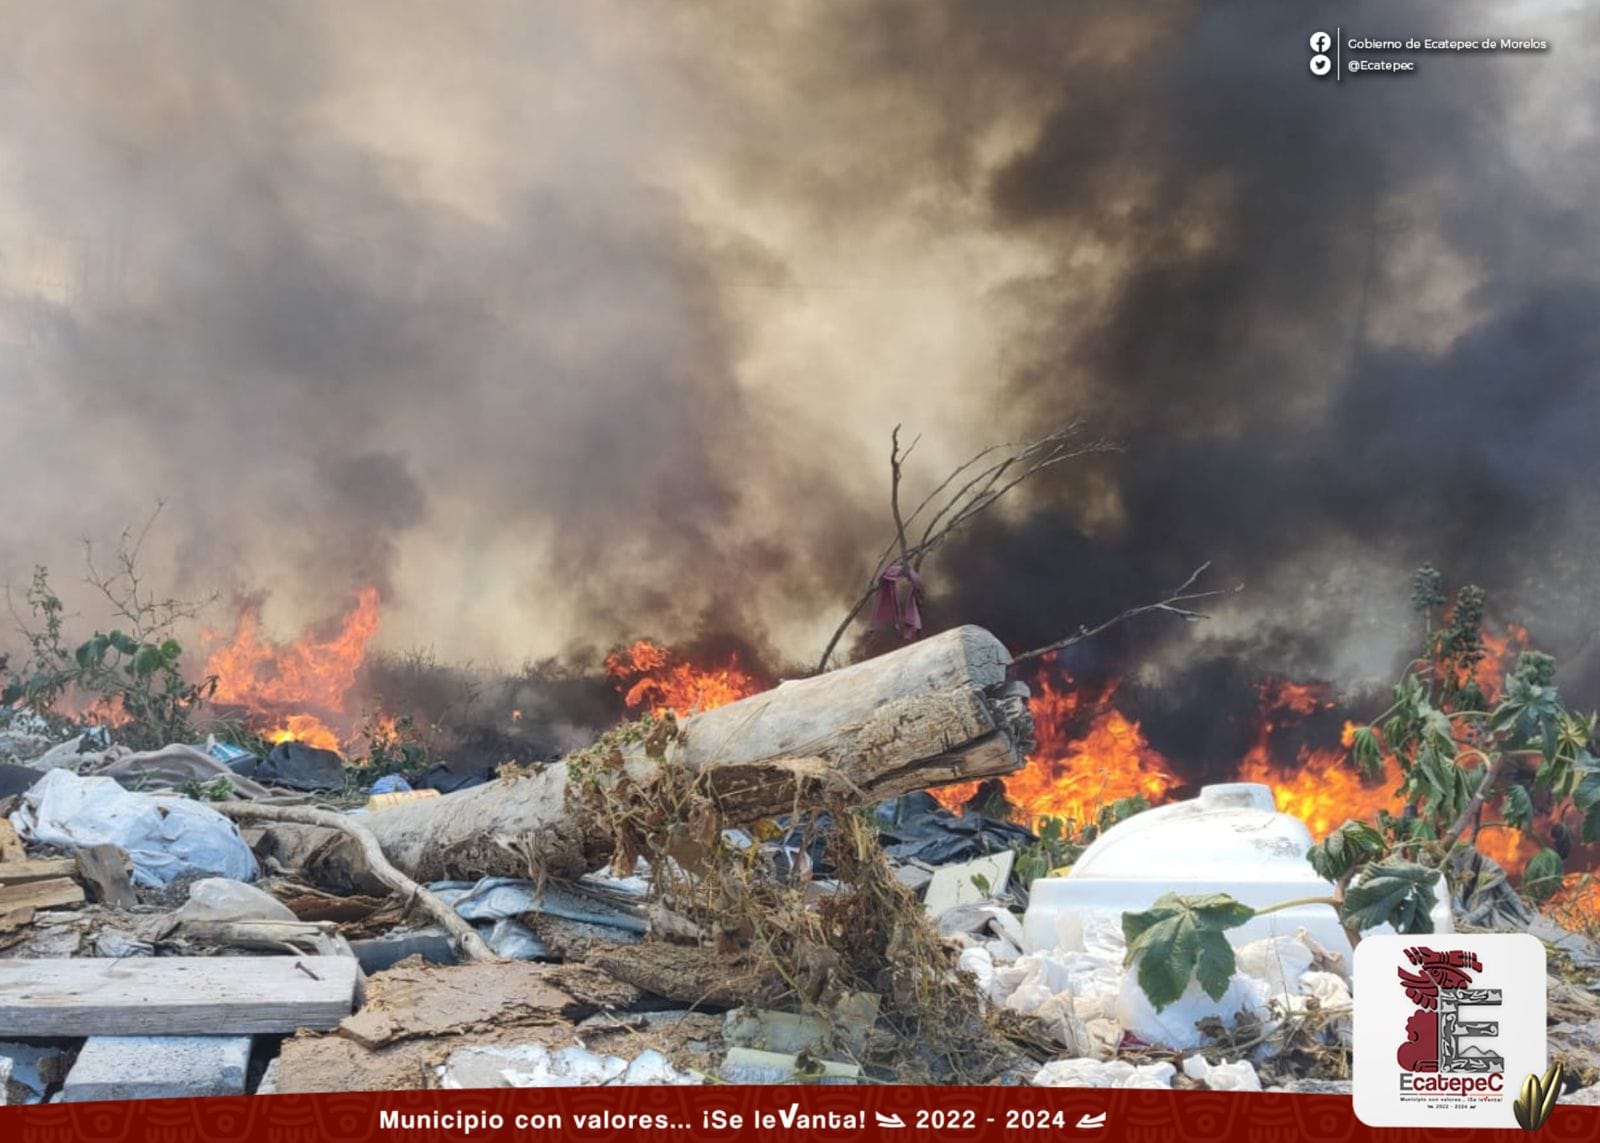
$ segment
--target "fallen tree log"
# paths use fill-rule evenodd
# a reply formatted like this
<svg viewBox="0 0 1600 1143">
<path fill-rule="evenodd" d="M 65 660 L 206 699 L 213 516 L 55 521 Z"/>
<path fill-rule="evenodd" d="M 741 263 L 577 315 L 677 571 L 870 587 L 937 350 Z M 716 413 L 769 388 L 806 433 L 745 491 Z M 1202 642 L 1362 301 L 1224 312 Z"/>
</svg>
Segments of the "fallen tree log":
<svg viewBox="0 0 1600 1143">
<path fill-rule="evenodd" d="M 861 663 L 798 681 L 683 720 L 674 739 L 654 757 L 642 742 L 628 745 L 624 765 L 635 790 L 669 767 L 680 767 L 700 782 L 725 824 L 744 824 L 828 803 L 865 804 L 912 791 L 1012 772 L 1021 766 L 1033 742 L 1026 686 L 1006 680 L 1010 658 L 1002 644 L 985 630 L 967 625 Z M 491 875 L 573 877 L 595 868 L 610 856 L 613 840 L 582 790 L 588 760 L 581 753 L 527 774 L 369 815 L 364 821 L 390 863 L 420 881 Z M 349 860 L 347 847 L 325 849 L 323 862 Z"/>
</svg>

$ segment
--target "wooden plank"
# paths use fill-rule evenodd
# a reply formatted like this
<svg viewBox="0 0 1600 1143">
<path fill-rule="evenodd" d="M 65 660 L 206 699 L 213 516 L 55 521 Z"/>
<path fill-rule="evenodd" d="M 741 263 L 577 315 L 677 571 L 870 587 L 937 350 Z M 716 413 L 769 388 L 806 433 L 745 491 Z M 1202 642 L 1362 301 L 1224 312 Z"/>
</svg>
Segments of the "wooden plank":
<svg viewBox="0 0 1600 1143">
<path fill-rule="evenodd" d="M 25 906 L 6 910 L 0 910 L 0 934 L 11 932 L 31 924 L 34 918 L 34 911 L 32 907 Z"/>
<path fill-rule="evenodd" d="M 73 876 L 77 869 L 77 863 L 71 858 L 15 861 L 0 863 L 0 885 L 14 885 L 56 878 Z"/>
<path fill-rule="evenodd" d="M 25 859 L 25 850 L 20 838 L 5 816 L 0 816 L 0 863 L 17 862 Z"/>
<path fill-rule="evenodd" d="M 359 967 L 353 957 L 246 957 L 83 958 L 56 960 L 0 959 L 0 1034 L 10 1037 L 49 1036 L 53 1037 L 273 1033 L 332 1029 L 352 1011 Z"/>
<path fill-rule="evenodd" d="M 88 889 L 91 900 L 118 909 L 130 909 L 138 904 L 131 883 L 127 856 L 119 847 L 104 844 L 81 848 L 75 855 L 78 877 Z"/>
<path fill-rule="evenodd" d="M 69 878 L 57 878 L 52 880 L 35 881 L 14 885 L 0 886 L 0 911 L 26 907 L 44 909 L 84 903 L 85 897 L 82 887 Z"/>
</svg>

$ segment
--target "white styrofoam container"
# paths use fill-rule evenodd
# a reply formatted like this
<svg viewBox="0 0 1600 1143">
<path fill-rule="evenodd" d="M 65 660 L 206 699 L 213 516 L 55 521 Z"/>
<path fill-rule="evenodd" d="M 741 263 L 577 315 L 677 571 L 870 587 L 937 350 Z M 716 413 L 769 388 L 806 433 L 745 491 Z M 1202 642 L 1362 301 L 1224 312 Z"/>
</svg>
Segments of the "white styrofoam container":
<svg viewBox="0 0 1600 1143">
<path fill-rule="evenodd" d="M 1137 814 L 1111 828 L 1087 848 L 1066 876 L 1033 881 L 1023 927 L 1031 949 L 1080 949 L 1085 918 L 1092 913 L 1117 918 L 1124 912 L 1146 909 L 1167 891 L 1185 895 L 1224 893 L 1257 909 L 1300 898 L 1330 896 L 1334 887 L 1316 874 L 1305 857 L 1314 840 L 1301 820 L 1276 811 L 1271 788 L 1254 782 L 1204 786 L 1196 799 L 1165 805 Z M 1300 905 L 1254 919 L 1228 933 L 1235 946 L 1278 935 L 1291 936 L 1301 927 L 1329 951 L 1350 955 L 1350 945 L 1331 905 Z M 1432 912 L 1436 931 L 1454 931 L 1448 904 L 1440 901 Z M 1370 931 L 1392 931 L 1386 925 Z"/>
</svg>

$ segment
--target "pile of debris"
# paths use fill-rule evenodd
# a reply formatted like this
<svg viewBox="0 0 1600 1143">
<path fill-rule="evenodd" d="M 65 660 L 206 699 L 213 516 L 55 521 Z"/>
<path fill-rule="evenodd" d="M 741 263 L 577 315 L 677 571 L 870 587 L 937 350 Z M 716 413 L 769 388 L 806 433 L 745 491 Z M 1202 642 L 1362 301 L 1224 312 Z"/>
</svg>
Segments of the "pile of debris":
<svg viewBox="0 0 1600 1143">
<path fill-rule="evenodd" d="M 1266 934 L 1239 947 L 1237 976 L 1222 1004 L 1192 996 L 1155 1013 L 1123 966 L 1122 932 L 1113 914 L 1077 913 L 1069 936 L 1024 922 L 1016 855 L 1035 840 L 1017 825 L 946 811 L 920 790 L 1014 771 L 1032 744 L 1025 692 L 1006 680 L 1006 652 L 985 632 L 965 627 L 872 660 L 689 717 L 629 723 L 560 763 L 504 770 L 494 781 L 449 793 L 412 789 L 393 777 L 353 790 L 337 755 L 289 743 L 261 759 L 216 741 L 131 753 L 91 729 L 60 743 L 24 711 L 0 720 L 0 1103 L 386 1089 L 625 1084 L 935 1082 L 1339 1091 L 1348 1066 L 1350 993 L 1344 959 L 1305 928 Z M 1551 1039 L 1584 1084 L 1600 1079 L 1600 998 L 1583 980 L 1600 962 L 1579 938 L 1564 939 Z M 1462 916 L 1505 918 L 1484 898 L 1457 904 Z"/>
</svg>

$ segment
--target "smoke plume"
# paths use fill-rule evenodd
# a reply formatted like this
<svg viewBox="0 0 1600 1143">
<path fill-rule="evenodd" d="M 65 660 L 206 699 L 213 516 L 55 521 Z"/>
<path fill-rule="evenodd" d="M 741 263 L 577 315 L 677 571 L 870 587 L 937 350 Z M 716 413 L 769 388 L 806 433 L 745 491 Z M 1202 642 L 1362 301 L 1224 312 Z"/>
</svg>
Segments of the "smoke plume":
<svg viewBox="0 0 1600 1143">
<path fill-rule="evenodd" d="M 107 537 L 167 501 L 149 556 L 180 591 L 270 592 L 267 619 L 286 626 L 339 610 L 362 583 L 383 589 L 385 643 L 507 665 L 642 633 L 673 640 L 733 631 L 789 661 L 812 661 L 884 542 L 888 431 L 900 420 L 924 436 L 908 478 L 924 488 L 973 448 L 1080 416 L 1127 446 L 1023 491 L 927 569 L 935 622 L 984 622 L 1017 647 L 1036 645 L 1177 583 L 1201 560 L 1246 589 L 1198 627 L 1147 622 L 1084 650 L 1079 666 L 1134 662 L 1165 682 L 1238 660 L 1360 684 L 1388 674 L 1403 636 L 1407 570 L 1424 559 L 1490 588 L 1492 603 L 1597 682 L 1590 569 L 1599 555 L 1594 218 L 1596 76 L 1584 64 L 1600 18 L 1581 4 L 1341 4 L 880 0 L 868 4 L 276 3 L 227 7 L 173 0 L 84 11 L 7 2 L 0 86 L 0 574 L 19 582 L 35 561 L 71 568 L 79 536 Z M 1312 79 L 1305 38 L 1322 25 L 1360 35 L 1542 35 L 1549 53 L 1423 59 L 1418 75 Z"/>
</svg>

